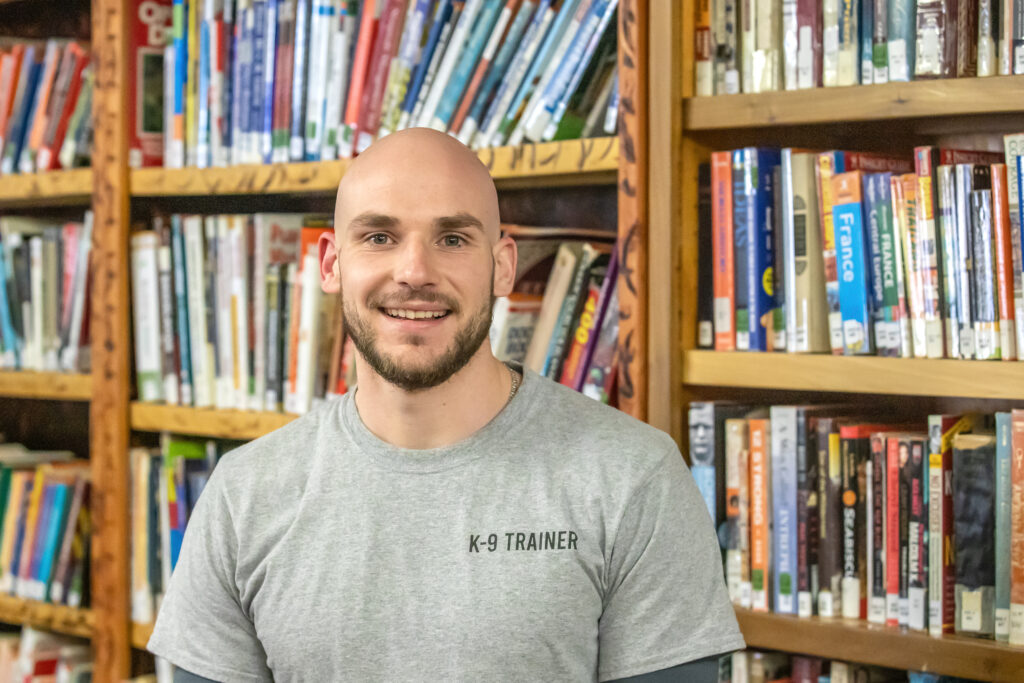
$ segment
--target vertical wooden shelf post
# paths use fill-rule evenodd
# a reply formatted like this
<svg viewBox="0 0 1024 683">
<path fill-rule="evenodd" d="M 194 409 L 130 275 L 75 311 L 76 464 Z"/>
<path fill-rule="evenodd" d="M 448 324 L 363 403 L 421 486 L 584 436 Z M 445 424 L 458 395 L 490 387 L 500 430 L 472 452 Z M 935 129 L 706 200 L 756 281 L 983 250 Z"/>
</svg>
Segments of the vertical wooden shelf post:
<svg viewBox="0 0 1024 683">
<path fill-rule="evenodd" d="M 647 85 L 648 71 L 647 34 L 648 0 L 624 0 L 618 7 L 618 27 L 619 129 L 620 151 L 618 185 L 619 289 L 620 322 L 619 333 L 619 371 L 618 384 L 619 406 L 624 412 L 645 421 L 648 415 L 647 310 L 648 277 L 647 272 L 648 226 L 647 189 L 648 140 Z"/>
<path fill-rule="evenodd" d="M 130 380 L 128 251 L 129 207 L 127 84 L 128 57 L 127 52 L 128 0 L 92 0 L 92 40 L 96 77 L 93 114 L 95 123 L 92 163 L 94 172 L 93 205 L 94 216 L 91 335 L 93 388 L 90 415 L 90 454 L 93 483 L 92 500 L 94 527 L 92 546 L 92 604 L 96 619 L 94 642 L 96 681 L 115 682 L 130 677 L 131 655 L 129 635 L 129 510 L 128 465 Z"/>
</svg>

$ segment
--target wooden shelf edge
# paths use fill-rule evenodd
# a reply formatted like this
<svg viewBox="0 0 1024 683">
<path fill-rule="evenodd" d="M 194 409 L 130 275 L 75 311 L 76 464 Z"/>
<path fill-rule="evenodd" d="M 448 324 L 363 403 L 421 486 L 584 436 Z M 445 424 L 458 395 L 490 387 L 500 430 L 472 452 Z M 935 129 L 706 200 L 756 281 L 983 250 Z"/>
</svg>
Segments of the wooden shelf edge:
<svg viewBox="0 0 1024 683">
<path fill-rule="evenodd" d="M 74 608 L 18 598 L 8 595 L 0 595 L 0 622 L 30 626 L 41 629 L 86 638 L 92 638 L 95 627 L 95 615 L 91 609 Z"/>
<path fill-rule="evenodd" d="M 36 206 L 43 203 L 54 204 L 70 204 L 77 203 L 88 204 L 93 191 L 93 173 L 89 167 L 69 170 L 27 174 L 15 174 L 0 176 L 0 207 Z"/>
<path fill-rule="evenodd" d="M 933 637 L 928 634 L 875 625 L 864 621 L 831 620 L 754 612 L 737 608 L 736 615 L 748 647 L 777 650 L 914 671 L 924 671 L 967 678 L 997 681 L 1020 681 L 1024 675 L 1024 649 L 989 640 L 952 635 Z"/>
<path fill-rule="evenodd" d="M 91 397 L 92 387 L 91 375 L 26 371 L 0 371 L 0 396 L 19 398 L 58 400 L 89 401 Z"/>
<path fill-rule="evenodd" d="M 805 354 L 726 352 L 691 350 L 684 352 L 683 382 L 687 385 L 694 385 L 893 395 L 931 396 L 1017 400 L 1024 399 L 1024 362 L 952 360 L 900 358 L 834 356 L 826 354 Z"/>
<path fill-rule="evenodd" d="M 141 624 L 134 621 L 131 626 L 131 641 L 132 647 L 142 650 L 145 650 L 149 639 L 152 635 L 154 628 L 154 624 Z"/>
<path fill-rule="evenodd" d="M 130 405 L 130 422 L 132 430 L 143 431 L 168 431 L 173 433 L 229 439 L 248 440 L 254 439 L 281 427 L 299 417 L 293 414 L 249 411 L 206 409 L 135 402 Z"/>
<path fill-rule="evenodd" d="M 152 168 L 132 169 L 130 177 L 131 195 L 142 197 L 173 196 L 317 193 L 334 193 L 351 160 L 332 161 L 245 165 L 222 168 L 192 168 L 176 169 Z M 481 150 L 477 155 L 488 168 L 496 182 L 521 184 L 532 179 L 548 181 L 551 177 L 585 181 L 590 176 L 609 177 L 614 184 L 614 173 L 618 167 L 618 137 L 604 137 L 522 145 Z"/>
<path fill-rule="evenodd" d="M 1024 108 L 1024 76 L 1011 76 L 894 82 L 885 84 L 747 94 L 692 97 L 684 99 L 684 129 L 693 131 L 790 125 L 825 124 L 836 123 L 838 115 L 843 123 L 898 119 L 1017 113 Z"/>
</svg>

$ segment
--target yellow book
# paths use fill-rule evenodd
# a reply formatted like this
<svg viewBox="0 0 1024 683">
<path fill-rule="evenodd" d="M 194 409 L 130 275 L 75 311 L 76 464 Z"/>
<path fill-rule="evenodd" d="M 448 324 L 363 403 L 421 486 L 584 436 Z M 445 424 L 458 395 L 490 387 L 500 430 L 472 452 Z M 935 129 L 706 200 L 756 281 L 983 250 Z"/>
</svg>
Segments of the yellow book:
<svg viewBox="0 0 1024 683">
<path fill-rule="evenodd" d="M 131 611 L 132 620 L 139 623 L 152 623 L 154 619 L 152 598 L 149 584 L 148 565 L 149 488 L 151 461 L 149 451 L 144 448 L 133 448 L 130 453 L 132 482 L 131 551 L 132 606 Z"/>
<path fill-rule="evenodd" d="M 17 526 L 24 500 L 26 483 L 33 475 L 31 471 L 17 470 L 12 472 L 10 486 L 11 487 L 3 527 L 3 540 L 0 546 L 0 592 L 5 592 L 10 590 L 13 577 L 9 575 L 9 571 L 14 548 Z"/>
<path fill-rule="evenodd" d="M 197 166 L 198 94 L 199 69 L 198 65 L 199 51 L 199 3 L 189 3 L 187 12 L 188 50 L 185 117 L 186 137 L 186 166 Z"/>
<path fill-rule="evenodd" d="M 28 597 L 26 591 L 29 587 L 31 558 L 44 488 L 46 477 L 51 469 L 49 465 L 40 465 L 35 472 L 33 485 L 26 514 L 25 530 L 19 557 L 18 575 L 19 579 L 12 582 L 15 593 L 20 597 Z"/>
</svg>

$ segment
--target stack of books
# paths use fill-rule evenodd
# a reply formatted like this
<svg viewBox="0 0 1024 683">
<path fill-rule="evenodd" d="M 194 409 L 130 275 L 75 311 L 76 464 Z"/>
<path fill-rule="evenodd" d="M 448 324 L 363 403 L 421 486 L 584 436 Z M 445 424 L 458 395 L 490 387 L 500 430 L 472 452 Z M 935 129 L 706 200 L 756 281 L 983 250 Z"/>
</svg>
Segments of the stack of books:
<svg viewBox="0 0 1024 683">
<path fill-rule="evenodd" d="M 1021 155 L 1024 133 L 1004 136 L 1005 152 L 979 152 L 921 146 L 909 157 L 842 151 L 752 148 L 713 153 L 700 226 L 710 253 L 701 260 L 700 304 L 701 345 L 718 350 L 812 352 L 854 355 L 1018 361 L 1024 354 L 1024 268 L 1021 261 Z"/>
<path fill-rule="evenodd" d="M 967 683 L 967 679 L 961 679 L 932 673 L 894 670 L 880 667 L 803 655 L 792 655 L 788 653 L 754 650 L 745 650 L 722 657 L 719 664 L 719 680 L 735 683 L 769 683 L 786 681 L 793 683 L 852 683 L 862 681 L 880 681 L 915 683 Z"/>
<path fill-rule="evenodd" d="M 27 173 L 88 166 L 90 162 L 93 130 L 92 113 L 92 98 L 94 79 L 88 48 L 74 41 L 51 39 L 47 41 L 6 40 L 0 46 L 0 174 Z"/>
<path fill-rule="evenodd" d="M 42 683 L 46 681 L 57 681 L 63 683 L 89 683 L 92 679 L 93 670 L 92 651 L 87 641 L 54 634 L 26 626 L 19 632 L 0 635 L 0 680 L 30 683 Z"/>
<path fill-rule="evenodd" d="M 89 297 L 90 276 L 89 271 L 92 230 L 92 212 L 87 212 L 83 222 L 69 222 L 12 216 L 0 216 L 0 369 L 78 372 L 88 372 L 90 366 L 88 328 L 90 314 Z"/>
<path fill-rule="evenodd" d="M 413 125 L 449 132 L 474 148 L 605 134 L 615 131 L 617 109 L 615 0 L 184 0 L 170 0 L 161 0 L 165 12 L 140 13 L 134 48 L 147 55 L 153 52 L 146 38 L 154 16 L 164 20 L 157 28 L 173 35 L 163 54 L 163 69 L 147 64 L 137 98 L 164 88 L 165 146 L 160 154 L 137 153 L 134 165 L 163 165 L 174 168 L 349 158 L 367 148 L 374 139 Z"/>
<path fill-rule="evenodd" d="M 926 79 L 1024 74 L 1024 5 L 1021 0 L 843 0 L 750 0 L 738 3 L 731 0 L 712 0 L 696 4 L 695 58 L 697 95 L 749 93 Z"/>
<path fill-rule="evenodd" d="M 1011 454 L 1024 450 L 1024 409 L 993 414 L 934 415 L 906 425 L 839 406 L 775 406 L 760 408 L 724 402 L 691 403 L 689 417 L 692 470 L 724 546 L 726 580 L 734 605 L 756 611 L 859 620 L 938 635 L 955 633 L 1024 644 L 1024 621 L 1012 615 L 1024 613 L 1024 577 L 1014 568 L 1024 566 L 1024 510 L 1019 504 L 1024 488 L 1024 469 Z"/>
</svg>

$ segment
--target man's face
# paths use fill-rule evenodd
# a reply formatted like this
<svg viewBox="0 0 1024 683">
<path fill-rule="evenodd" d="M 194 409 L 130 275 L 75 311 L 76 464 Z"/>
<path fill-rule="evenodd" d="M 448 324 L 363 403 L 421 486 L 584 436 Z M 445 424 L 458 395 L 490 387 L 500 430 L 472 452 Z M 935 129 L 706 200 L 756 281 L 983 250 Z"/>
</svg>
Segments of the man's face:
<svg viewBox="0 0 1024 683">
<path fill-rule="evenodd" d="M 487 339 L 494 297 L 494 246 L 472 202 L 450 182 L 433 182 L 429 192 L 407 192 L 383 175 L 360 185 L 361 196 L 350 201 L 349 221 L 336 227 L 344 326 L 364 360 L 383 379 L 409 392 L 437 386 L 466 365 Z"/>
</svg>

